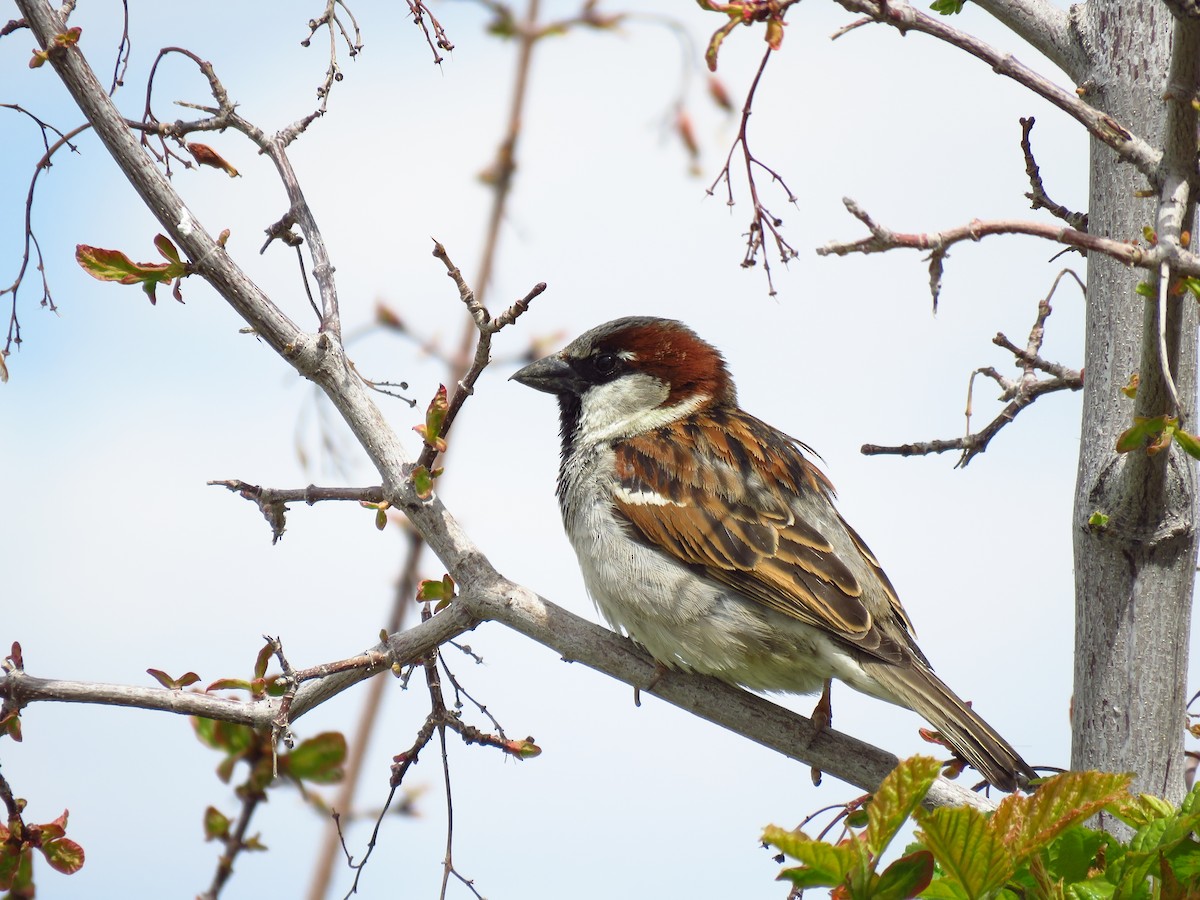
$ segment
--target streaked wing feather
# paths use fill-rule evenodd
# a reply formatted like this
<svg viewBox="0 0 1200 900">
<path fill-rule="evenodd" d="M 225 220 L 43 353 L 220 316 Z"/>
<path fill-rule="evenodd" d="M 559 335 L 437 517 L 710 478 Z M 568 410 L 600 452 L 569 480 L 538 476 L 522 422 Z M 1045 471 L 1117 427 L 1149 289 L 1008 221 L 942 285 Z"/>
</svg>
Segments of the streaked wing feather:
<svg viewBox="0 0 1200 900">
<path fill-rule="evenodd" d="M 904 648 L 876 627 L 852 569 L 833 550 L 833 546 L 812 523 L 800 520 L 793 513 L 786 496 L 812 490 L 829 496 L 833 491 L 825 476 L 805 459 L 796 446 L 757 420 L 740 413 L 724 412 L 718 422 L 715 411 L 698 415 L 674 427 L 621 441 L 614 447 L 621 492 L 614 498 L 618 510 L 641 537 L 688 564 L 703 567 L 710 577 L 781 613 L 837 635 L 865 651 L 891 662 L 903 658 Z M 902 623 L 908 624 L 893 590 L 862 540 L 846 525 L 854 545 L 874 569 Z M 697 467 L 691 462 L 697 454 L 715 464 Z M 762 474 L 761 482 L 746 477 L 748 471 Z"/>
</svg>

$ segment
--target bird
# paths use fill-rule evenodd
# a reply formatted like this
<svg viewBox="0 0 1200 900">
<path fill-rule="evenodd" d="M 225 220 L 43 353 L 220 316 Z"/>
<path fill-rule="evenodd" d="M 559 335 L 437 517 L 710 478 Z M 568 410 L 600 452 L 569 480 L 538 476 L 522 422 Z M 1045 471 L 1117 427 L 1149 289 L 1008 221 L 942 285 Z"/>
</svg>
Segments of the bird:
<svg viewBox="0 0 1200 900">
<path fill-rule="evenodd" d="M 560 351 L 526 365 L 510 377 L 518 383 L 557 396 L 562 447 L 556 490 L 566 534 L 576 553 L 587 590 L 607 623 L 642 645 L 662 668 L 696 672 L 759 692 L 817 693 L 835 678 L 864 693 L 915 711 L 935 727 L 952 749 L 997 788 L 1010 792 L 1038 777 L 1017 751 L 939 678 L 915 640 L 913 626 L 885 572 L 864 541 L 837 511 L 833 483 L 811 459 L 814 450 L 741 409 L 725 357 L 681 321 L 636 315 L 617 319 L 586 331 Z"/>
</svg>

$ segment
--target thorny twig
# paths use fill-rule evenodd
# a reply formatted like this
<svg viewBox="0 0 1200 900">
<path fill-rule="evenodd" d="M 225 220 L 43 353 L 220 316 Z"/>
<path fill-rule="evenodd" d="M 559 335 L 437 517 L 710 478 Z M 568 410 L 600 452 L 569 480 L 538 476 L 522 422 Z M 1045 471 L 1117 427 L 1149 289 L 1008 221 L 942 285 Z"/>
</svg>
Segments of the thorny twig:
<svg viewBox="0 0 1200 900">
<path fill-rule="evenodd" d="M 913 443 L 895 446 L 863 445 L 860 451 L 865 455 L 925 455 L 950 451 L 962 451 L 955 468 L 965 467 L 973 457 L 983 452 L 998 432 L 1041 395 L 1064 390 L 1080 390 L 1083 385 L 1083 372 L 1043 359 L 1040 354 L 1046 320 L 1052 311 L 1050 301 L 1063 277 L 1069 274 L 1083 290 L 1085 285 L 1071 269 L 1064 269 L 1056 277 L 1047 296 L 1039 302 L 1037 316 L 1024 349 L 1017 347 L 1002 332 L 993 337 L 993 343 L 1011 352 L 1023 374 L 1017 379 L 1006 378 L 990 366 L 973 371 L 969 380 L 967 407 L 967 434 L 960 438 Z M 1000 399 L 1010 401 L 1000 413 L 979 432 L 970 433 L 970 422 L 974 379 L 979 374 L 995 380 L 1002 390 Z M 1038 380 L 1038 371 L 1047 373 L 1050 377 Z"/>
<path fill-rule="evenodd" d="M 783 221 L 765 206 L 759 196 L 755 175 L 756 166 L 771 176 L 773 182 L 777 182 L 787 194 L 787 202 L 795 204 L 798 200 L 779 174 L 754 156 L 748 145 L 748 124 L 755 95 L 768 61 L 773 51 L 769 46 L 763 57 L 744 102 L 738 134 L 731 145 L 724 167 L 706 191 L 710 197 L 722 181 L 726 184 L 728 206 L 734 206 L 731 176 L 732 157 L 737 147 L 741 145 L 749 192 L 754 207 L 748 232 L 746 252 L 741 265 L 746 268 L 754 266 L 761 250 L 764 271 L 767 277 L 770 297 L 776 295 L 765 245 L 766 236 L 769 231 L 784 264 L 799 254 L 784 238 L 781 231 Z"/>
</svg>

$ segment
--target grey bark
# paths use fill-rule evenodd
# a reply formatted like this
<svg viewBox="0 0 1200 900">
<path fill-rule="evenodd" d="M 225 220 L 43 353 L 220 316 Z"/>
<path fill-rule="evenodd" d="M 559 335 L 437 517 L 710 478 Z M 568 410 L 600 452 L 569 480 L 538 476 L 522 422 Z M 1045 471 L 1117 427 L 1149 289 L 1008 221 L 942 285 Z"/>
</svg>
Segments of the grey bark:
<svg viewBox="0 0 1200 900">
<path fill-rule="evenodd" d="M 1183 734 L 1189 628 L 1196 559 L 1195 464 L 1176 447 L 1152 456 L 1140 450 L 1118 456 L 1114 444 L 1136 415 L 1152 417 L 1172 411 L 1169 390 L 1158 365 L 1158 304 L 1134 292 L 1138 281 L 1157 281 L 1096 253 L 1088 258 L 1085 376 L 1081 446 L 1073 523 L 1076 588 L 1076 635 L 1072 729 L 1072 768 L 1135 772 L 1135 788 L 1178 801 L 1184 794 Z M 1194 205 L 1188 191 L 1195 181 L 1196 119 L 1187 102 L 1196 93 L 1198 48 L 1195 20 L 1177 23 L 1164 3 L 1089 0 L 1079 20 L 1092 64 L 1083 97 L 1165 152 L 1156 185 L 1116 158 L 1110 148 L 1092 139 L 1090 161 L 1089 231 L 1118 240 L 1138 239 L 1146 226 L 1158 227 L 1160 239 L 1174 239 L 1181 226 L 1194 232 Z M 1179 395 L 1181 427 L 1196 432 L 1196 303 L 1187 295 L 1166 301 L 1166 342 Z M 1120 391 L 1135 371 L 1142 377 L 1136 402 Z M 1088 525 L 1095 512 L 1110 516 L 1106 527 Z M 1135 193 L 1149 189 L 1158 195 L 1139 200 Z M 1180 53 L 1172 69 L 1172 44 Z M 1179 82 L 1168 87 L 1168 71 Z"/>
</svg>

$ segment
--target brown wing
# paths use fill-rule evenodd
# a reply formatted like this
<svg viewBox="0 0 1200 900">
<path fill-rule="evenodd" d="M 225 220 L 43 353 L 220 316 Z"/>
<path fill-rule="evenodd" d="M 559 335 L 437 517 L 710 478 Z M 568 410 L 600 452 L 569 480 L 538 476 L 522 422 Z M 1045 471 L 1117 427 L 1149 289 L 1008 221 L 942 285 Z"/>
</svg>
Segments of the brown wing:
<svg viewBox="0 0 1200 900">
<path fill-rule="evenodd" d="M 791 439 L 741 411 L 718 408 L 701 412 L 655 431 L 616 443 L 615 448 L 619 488 L 615 505 L 639 536 L 688 564 L 702 567 L 710 577 L 779 612 L 834 635 L 884 661 L 899 662 L 916 649 L 906 633 L 912 629 L 892 587 L 864 543 L 832 507 L 833 487 Z M 887 604 L 873 611 L 860 580 L 871 578 Z M 696 458 L 708 460 L 712 465 L 695 466 Z"/>
</svg>

